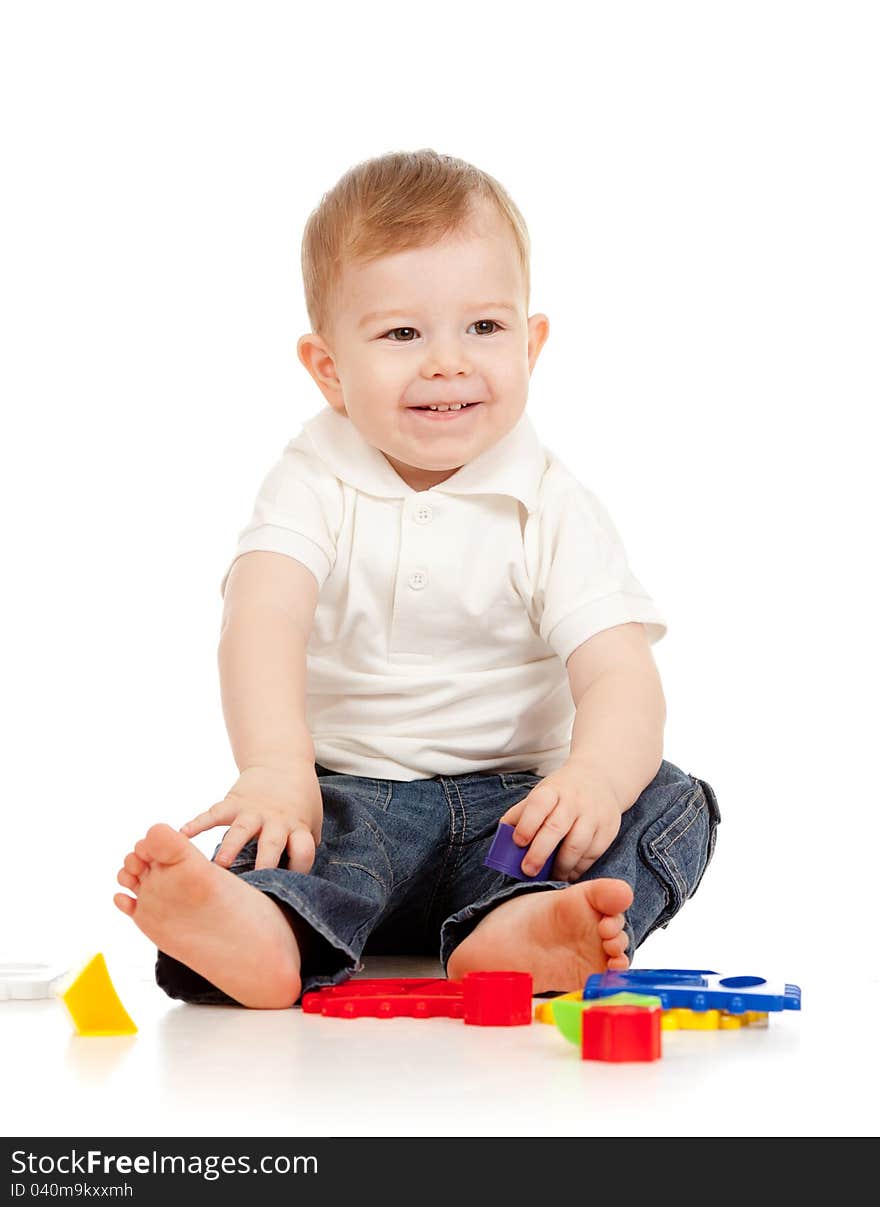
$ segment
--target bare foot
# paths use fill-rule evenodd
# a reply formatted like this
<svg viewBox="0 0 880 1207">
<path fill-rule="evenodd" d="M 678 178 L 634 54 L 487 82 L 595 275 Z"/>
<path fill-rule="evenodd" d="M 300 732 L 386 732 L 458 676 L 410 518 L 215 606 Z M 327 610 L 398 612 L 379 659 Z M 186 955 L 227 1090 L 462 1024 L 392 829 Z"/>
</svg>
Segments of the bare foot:
<svg viewBox="0 0 880 1207">
<path fill-rule="evenodd" d="M 136 899 L 119 892 L 112 900 L 163 951 L 198 973 L 246 1007 L 277 1009 L 290 1007 L 300 995 L 300 956 L 295 934 L 280 907 L 267 894 L 206 858 L 186 837 L 168 825 L 161 823 L 152 826 L 126 857 L 117 877 L 119 883 L 136 893 Z"/>
<path fill-rule="evenodd" d="M 510 970 L 531 972 L 534 994 L 552 991 L 567 992 L 583 988 L 588 975 L 608 970 L 623 971 L 630 965 L 625 953 L 629 940 L 624 928 L 624 912 L 633 902 L 632 888 L 622 880 L 606 878 L 582 882 L 565 888 L 521 894 L 496 906 L 454 950 L 447 964 L 448 977 L 458 979 L 469 971 Z"/>
</svg>

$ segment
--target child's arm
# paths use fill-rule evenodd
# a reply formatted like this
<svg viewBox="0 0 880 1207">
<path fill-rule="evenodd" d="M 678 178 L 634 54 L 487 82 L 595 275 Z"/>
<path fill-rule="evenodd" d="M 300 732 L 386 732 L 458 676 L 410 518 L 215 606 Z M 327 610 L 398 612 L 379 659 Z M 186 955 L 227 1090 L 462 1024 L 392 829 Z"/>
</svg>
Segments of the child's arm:
<svg viewBox="0 0 880 1207">
<path fill-rule="evenodd" d="M 570 758 L 590 768 L 593 774 L 606 779 L 623 812 L 629 808 L 656 774 L 662 762 L 666 704 L 660 679 L 643 624 L 629 623 L 602 631 L 576 649 L 566 663 L 576 711 L 570 746 Z"/>
<path fill-rule="evenodd" d="M 246 843 L 259 833 L 256 868 L 277 866 L 280 856 L 286 849 L 292 870 L 308 871 L 314 860 L 315 845 L 320 841 L 322 798 L 314 767 L 314 746 L 305 722 L 306 650 L 318 598 L 318 584 L 309 570 L 297 560 L 279 553 L 254 551 L 238 556 L 229 573 L 224 596 L 224 611 L 218 653 L 223 710 L 233 754 L 241 775 L 224 800 L 180 828 L 189 837 L 220 824 L 230 825 L 215 861 L 228 866 Z"/>
<path fill-rule="evenodd" d="M 656 774 L 662 762 L 666 708 L 662 685 L 642 623 L 626 623 L 602 631 L 575 649 L 566 664 L 576 709 L 569 759 L 500 819 L 515 826 L 514 840 L 520 845 L 531 847 L 522 864 L 527 875 L 538 871 L 560 840 L 564 839 L 554 862 L 553 878 L 577 880 L 611 844 L 619 831 L 622 813 L 631 806 Z"/>
</svg>

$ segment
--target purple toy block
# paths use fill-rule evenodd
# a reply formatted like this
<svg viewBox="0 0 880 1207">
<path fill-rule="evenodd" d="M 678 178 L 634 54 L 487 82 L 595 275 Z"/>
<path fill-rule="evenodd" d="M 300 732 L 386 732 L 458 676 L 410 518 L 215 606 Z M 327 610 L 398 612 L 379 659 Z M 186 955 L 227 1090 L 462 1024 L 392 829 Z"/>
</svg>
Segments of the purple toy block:
<svg viewBox="0 0 880 1207">
<path fill-rule="evenodd" d="M 526 875 L 520 867 L 528 848 L 518 846 L 513 840 L 515 827 L 507 823 L 499 822 L 497 831 L 494 837 L 489 851 L 484 861 L 484 865 L 504 873 L 521 881 L 541 881 L 550 879 L 550 873 L 556 853 L 561 842 L 554 849 L 540 870 L 534 875 Z"/>
</svg>

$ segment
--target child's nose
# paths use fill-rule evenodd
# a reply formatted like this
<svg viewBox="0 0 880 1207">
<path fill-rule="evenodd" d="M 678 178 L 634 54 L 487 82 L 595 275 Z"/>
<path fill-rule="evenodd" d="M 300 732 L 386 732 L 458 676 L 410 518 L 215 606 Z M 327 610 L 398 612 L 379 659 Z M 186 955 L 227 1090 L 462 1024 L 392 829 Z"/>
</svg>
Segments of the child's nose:
<svg viewBox="0 0 880 1207">
<path fill-rule="evenodd" d="M 472 371 L 470 355 L 459 340 L 453 337 L 433 339 L 426 348 L 421 374 L 426 377 L 465 375 Z"/>
</svg>

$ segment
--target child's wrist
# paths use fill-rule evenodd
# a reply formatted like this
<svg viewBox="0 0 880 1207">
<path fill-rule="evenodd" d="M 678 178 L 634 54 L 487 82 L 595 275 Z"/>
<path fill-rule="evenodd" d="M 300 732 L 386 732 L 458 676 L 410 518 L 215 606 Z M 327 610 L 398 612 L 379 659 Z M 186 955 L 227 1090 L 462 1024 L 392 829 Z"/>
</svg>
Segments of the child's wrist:
<svg viewBox="0 0 880 1207">
<path fill-rule="evenodd" d="M 623 809 L 620 799 L 620 795 L 613 775 L 603 762 L 594 755 L 571 753 L 566 765 L 577 773 L 579 777 L 604 799 L 611 801 L 622 813 Z"/>
<path fill-rule="evenodd" d="M 301 773 L 304 769 L 314 772 L 315 762 L 314 750 L 301 750 L 262 752 L 251 757 L 240 768 L 240 774 L 258 771 L 283 775 Z"/>
</svg>

